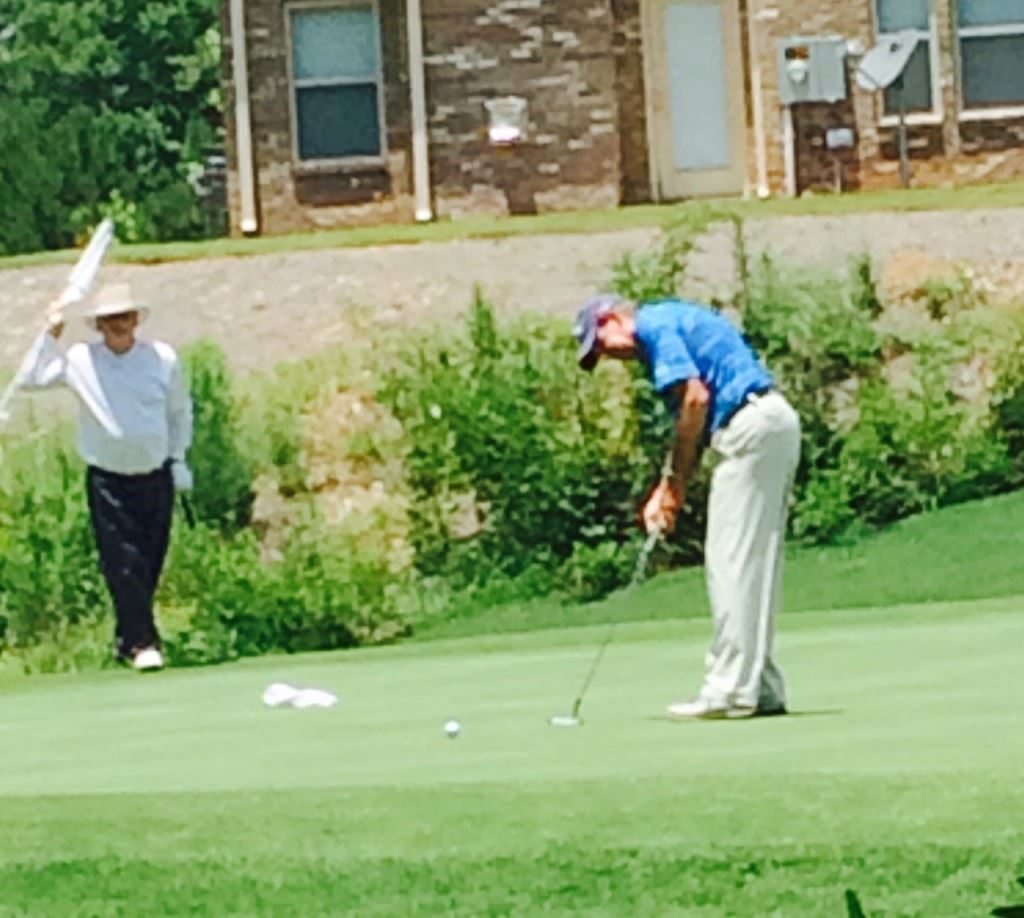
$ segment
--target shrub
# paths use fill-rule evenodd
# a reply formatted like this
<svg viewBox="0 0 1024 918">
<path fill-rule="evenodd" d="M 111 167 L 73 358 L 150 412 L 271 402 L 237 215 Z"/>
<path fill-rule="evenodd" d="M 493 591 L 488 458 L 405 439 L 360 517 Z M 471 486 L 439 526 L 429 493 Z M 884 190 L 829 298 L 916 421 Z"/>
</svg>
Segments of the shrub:
<svg viewBox="0 0 1024 918">
<path fill-rule="evenodd" d="M 284 363 L 267 372 L 249 377 L 239 389 L 239 443 L 251 466 L 274 477 L 281 492 L 289 497 L 309 490 L 307 459 L 304 448 L 307 407 L 320 395 L 336 392 L 354 376 L 356 361 L 346 349 L 334 349 L 313 357 Z"/>
<path fill-rule="evenodd" d="M 947 320 L 961 312 L 983 306 L 986 301 L 986 289 L 979 283 L 971 267 L 961 265 L 957 267 L 955 274 L 951 277 L 933 279 L 926 281 L 919 292 L 928 314 L 934 320 Z"/>
<path fill-rule="evenodd" d="M 627 581 L 630 575 L 630 558 L 620 543 L 605 541 L 594 545 L 577 543 L 571 555 L 560 568 L 557 584 L 557 591 L 573 601 L 584 602 L 596 600 L 610 593 Z"/>
<path fill-rule="evenodd" d="M 34 431 L 19 442 L 5 442 L 0 467 L 0 646 L 16 649 L 28 649 L 67 633 L 68 628 L 88 624 L 109 608 L 109 600 L 98 568 L 85 498 L 82 467 L 67 442 L 65 430 L 44 433 Z"/>
<path fill-rule="evenodd" d="M 743 332 L 769 368 L 802 419 L 802 458 L 797 480 L 798 494 L 807 489 L 807 500 L 798 500 L 792 522 L 793 529 L 802 536 L 816 538 L 834 534 L 852 521 L 850 504 L 835 480 L 820 480 L 820 472 L 835 467 L 851 420 L 839 410 L 847 387 L 875 378 L 882 367 L 882 340 L 872 324 L 879 308 L 870 271 L 863 261 L 855 264 L 852 282 L 829 273 L 783 267 L 766 255 L 750 273 L 747 304 L 743 316 Z"/>
<path fill-rule="evenodd" d="M 883 312 L 884 306 L 880 298 L 879 286 L 872 260 L 869 255 L 863 254 L 853 259 L 849 273 L 850 295 L 851 303 L 856 314 L 865 315 L 876 320 Z"/>
<path fill-rule="evenodd" d="M 940 383 L 924 380 L 929 371 L 923 370 L 919 376 L 915 399 L 898 398 L 892 390 L 877 382 L 864 387 L 859 398 L 860 420 L 844 441 L 835 465 L 816 471 L 798 501 L 796 516 L 797 535 L 812 535 L 818 540 L 833 537 L 854 523 L 885 524 L 912 514 L 996 492 L 1006 475 L 1007 461 L 1004 445 L 991 435 L 987 424 L 971 417 Z"/>
<path fill-rule="evenodd" d="M 409 443 L 405 464 L 412 493 L 411 521 L 417 566 L 422 575 L 443 575 L 464 586 L 495 576 L 516 576 L 535 566 L 554 571 L 574 556 L 607 544 L 609 553 L 633 533 L 636 501 L 661 462 L 667 423 L 645 380 L 625 366 L 602 366 L 594 375 L 580 373 L 575 363 L 573 342 L 564 324 L 531 318 L 501 330 L 489 305 L 478 294 L 462 337 L 434 338 L 413 348 L 389 373 L 379 396 L 403 424 Z M 618 585 L 618 574 L 600 589 Z"/>
<path fill-rule="evenodd" d="M 879 367 L 882 340 L 872 324 L 877 315 L 877 300 L 860 272 L 855 285 L 829 273 L 782 268 L 766 255 L 752 275 L 750 299 L 743 316 L 743 330 L 753 346 L 778 373 L 789 373 L 788 382 L 804 391 L 819 390 L 843 381 L 852 376 L 869 374 Z"/>
<path fill-rule="evenodd" d="M 802 417 L 803 456 L 791 526 L 797 536 L 819 541 L 836 537 L 851 527 L 884 524 L 914 513 L 1000 491 L 1020 482 L 1012 459 L 1013 423 L 999 408 L 1012 400 L 1021 373 L 1020 330 L 993 311 L 960 310 L 944 313 L 910 339 L 900 340 L 879 330 L 880 304 L 867 260 L 859 260 L 847 277 L 783 268 L 765 258 L 755 274 L 744 322 L 747 335 L 766 360 Z M 968 369 L 973 392 L 960 392 L 953 380 Z M 898 373 L 883 359 L 885 355 L 903 355 L 903 369 Z"/>
<path fill-rule="evenodd" d="M 290 534 L 281 562 L 261 561 L 258 544 L 248 531 L 226 539 L 216 528 L 201 525 L 192 530 L 179 530 L 173 540 L 168 568 L 160 593 L 161 617 L 169 660 L 178 665 L 209 663 L 266 653 L 330 649 L 391 641 L 409 630 L 400 601 L 400 585 L 384 556 L 370 545 L 336 528 L 327 527 L 311 511 L 306 520 Z"/>
<path fill-rule="evenodd" d="M 236 531 L 248 522 L 253 499 L 252 472 L 239 447 L 238 417 L 233 396 L 231 378 L 223 351 L 214 342 L 202 341 L 190 346 L 183 354 L 194 410 L 194 437 L 188 458 L 196 480 L 192 499 L 198 519 L 217 525 L 226 531 Z"/>
<path fill-rule="evenodd" d="M 1019 307 L 1015 313 L 1003 316 L 993 326 L 987 360 L 992 376 L 990 396 L 992 405 L 994 432 L 1005 442 L 1009 465 L 1005 487 L 1019 487 L 1024 485 L 1024 310 Z"/>
<path fill-rule="evenodd" d="M 270 597 L 274 605 L 273 626 L 276 631 L 275 647 L 292 652 L 322 648 L 387 643 L 408 632 L 408 625 L 400 615 L 398 599 L 401 583 L 395 576 L 385 555 L 359 538 L 352 539 L 343 529 L 326 527 L 315 519 L 296 529 L 289 540 L 282 563 L 271 568 Z"/>
<path fill-rule="evenodd" d="M 63 618 L 32 642 L 8 648 L 6 653 L 13 658 L 24 674 L 41 674 L 72 673 L 103 668 L 113 662 L 112 628 L 109 619 L 102 615 L 97 615 L 73 623 Z"/>
<path fill-rule="evenodd" d="M 685 275 L 690 255 L 699 237 L 720 215 L 710 207 L 693 208 L 665 228 L 658 246 L 652 250 L 626 253 L 612 266 L 609 288 L 629 300 L 635 302 L 655 301 L 677 295 L 680 282 Z"/>
</svg>

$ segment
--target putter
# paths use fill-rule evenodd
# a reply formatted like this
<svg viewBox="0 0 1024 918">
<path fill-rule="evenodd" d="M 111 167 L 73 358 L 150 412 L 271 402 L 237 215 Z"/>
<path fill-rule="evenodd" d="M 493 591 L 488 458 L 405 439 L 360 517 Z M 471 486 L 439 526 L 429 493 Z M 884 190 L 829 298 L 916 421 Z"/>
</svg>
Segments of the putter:
<svg viewBox="0 0 1024 918">
<path fill-rule="evenodd" d="M 580 714 L 583 699 L 594 677 L 607 648 L 615 635 L 617 623 L 613 622 L 609 627 L 586 676 L 569 714 L 551 716 L 549 720 L 551 726 L 567 728 L 583 726 Z M 632 577 L 626 588 L 629 592 L 645 578 L 649 558 L 662 533 L 656 529 L 649 533 L 639 552 Z"/>
</svg>

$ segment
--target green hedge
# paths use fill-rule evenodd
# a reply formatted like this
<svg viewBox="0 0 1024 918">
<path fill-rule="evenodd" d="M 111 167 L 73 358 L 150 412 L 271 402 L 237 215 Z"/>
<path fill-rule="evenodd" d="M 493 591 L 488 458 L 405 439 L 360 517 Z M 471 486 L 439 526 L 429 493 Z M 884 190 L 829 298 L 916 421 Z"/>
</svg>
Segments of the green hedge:
<svg viewBox="0 0 1024 918">
<path fill-rule="evenodd" d="M 403 424 L 409 443 L 406 465 L 413 497 L 413 536 L 419 573 L 486 600 L 520 598 L 512 584 L 520 576 L 529 591 L 555 591 L 576 599 L 591 599 L 625 583 L 633 556 L 635 507 L 659 466 L 671 425 L 638 367 L 604 362 L 593 375 L 578 372 L 566 322 L 530 318 L 499 328 L 489 307 L 478 296 L 463 333 L 424 334 L 387 377 L 380 396 Z M 743 331 L 763 356 L 803 419 L 803 453 L 791 515 L 791 536 L 810 542 L 828 541 L 930 509 L 1019 487 L 1024 480 L 1024 325 L 1014 311 L 988 308 L 980 297 L 963 295 L 952 313 L 930 301 L 906 306 L 919 320 L 905 328 L 893 323 L 881 304 L 869 261 L 861 259 L 841 274 L 793 269 L 764 258 L 744 275 Z M 668 238 L 661 256 L 620 261 L 615 278 L 621 289 L 673 290 L 686 256 L 679 235 Z M 690 508 L 659 564 L 686 564 L 700 559 L 709 459 L 691 487 Z M 957 394 L 956 378 L 976 376 L 974 395 Z M 466 602 L 469 614 L 480 602 Z"/>
<path fill-rule="evenodd" d="M 954 314 L 941 314 L 932 302 L 904 304 L 902 310 L 915 319 L 903 325 L 886 320 L 866 261 L 858 261 L 846 276 L 798 270 L 763 259 L 752 273 L 743 321 L 745 332 L 764 357 L 799 412 L 803 427 L 803 454 L 792 517 L 792 534 L 819 543 L 864 525 L 878 526 L 922 511 L 1019 487 L 1024 481 L 1018 409 L 1024 388 L 1024 325 L 1019 312 L 988 307 L 980 296 L 965 299 Z M 956 391 L 956 377 L 965 373 L 978 378 L 972 398 Z"/>
<path fill-rule="evenodd" d="M 440 576 L 459 587 L 477 585 L 495 576 L 516 577 L 531 569 L 548 570 L 553 583 L 578 584 L 575 594 L 589 596 L 617 585 L 630 562 L 619 550 L 635 540 L 634 510 L 641 493 L 660 464 L 670 421 L 641 375 L 624 366 L 592 376 L 579 372 L 574 359 L 575 347 L 562 323 L 528 318 L 508 328 L 499 328 L 491 307 L 477 295 L 462 334 L 426 336 L 400 358 L 386 377 L 378 396 L 400 421 L 409 439 L 405 465 L 412 494 L 412 537 L 418 570 L 425 576 Z"/>
</svg>

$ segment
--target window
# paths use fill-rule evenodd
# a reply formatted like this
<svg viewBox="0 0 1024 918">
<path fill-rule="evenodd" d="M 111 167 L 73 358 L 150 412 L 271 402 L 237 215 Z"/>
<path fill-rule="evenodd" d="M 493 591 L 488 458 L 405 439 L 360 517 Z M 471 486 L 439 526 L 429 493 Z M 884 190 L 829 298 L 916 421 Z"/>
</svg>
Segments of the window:
<svg viewBox="0 0 1024 918">
<path fill-rule="evenodd" d="M 355 3 L 348 5 L 293 6 L 289 9 L 294 106 L 295 142 L 298 158 L 303 161 L 334 160 L 355 157 L 377 157 L 382 156 L 380 50 L 376 7 L 367 3 Z"/>
<path fill-rule="evenodd" d="M 958 18 L 962 81 L 962 99 L 964 109 L 980 109 L 1001 106 L 1024 106 L 1024 4 L 1019 0 L 958 0 Z"/>
<path fill-rule="evenodd" d="M 876 0 L 876 7 L 879 41 L 892 34 L 910 31 L 916 33 L 919 40 L 903 74 L 902 89 L 891 87 L 884 92 L 884 111 L 887 116 L 899 113 L 901 92 L 904 110 L 909 113 L 931 113 L 936 107 L 934 99 L 935 89 L 933 43 L 930 15 L 930 0 Z"/>
</svg>

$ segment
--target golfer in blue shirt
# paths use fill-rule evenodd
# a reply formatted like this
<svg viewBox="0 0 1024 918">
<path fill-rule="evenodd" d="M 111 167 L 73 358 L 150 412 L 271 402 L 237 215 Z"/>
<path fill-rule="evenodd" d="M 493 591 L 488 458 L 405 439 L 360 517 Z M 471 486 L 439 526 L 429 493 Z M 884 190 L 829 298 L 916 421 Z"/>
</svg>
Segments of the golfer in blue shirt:
<svg viewBox="0 0 1024 918">
<path fill-rule="evenodd" d="M 646 530 L 671 531 L 685 499 L 687 481 L 698 464 L 703 446 L 709 445 L 718 457 L 710 489 L 705 554 L 706 576 L 714 623 L 713 640 L 706 656 L 704 683 L 695 699 L 668 705 L 669 716 L 681 719 L 745 718 L 786 713 L 785 678 L 772 657 L 775 622 L 781 595 L 783 554 L 788 501 L 800 453 L 799 416 L 774 386 L 772 378 L 741 334 L 727 319 L 706 307 L 676 299 L 641 304 L 635 310 L 613 294 L 591 298 L 579 312 L 575 329 L 580 367 L 591 371 L 602 356 L 643 361 L 656 390 L 668 401 L 677 421 L 671 470 L 656 486 L 642 511 Z"/>
</svg>

